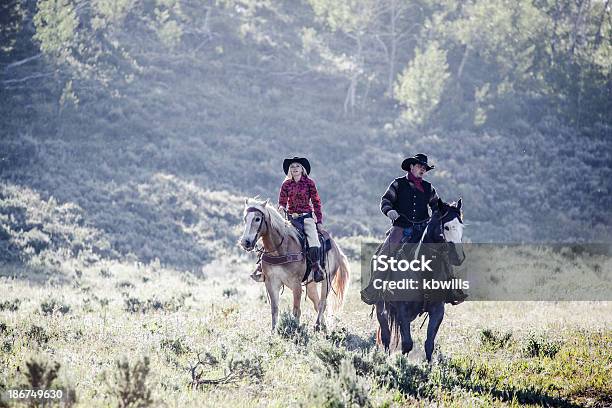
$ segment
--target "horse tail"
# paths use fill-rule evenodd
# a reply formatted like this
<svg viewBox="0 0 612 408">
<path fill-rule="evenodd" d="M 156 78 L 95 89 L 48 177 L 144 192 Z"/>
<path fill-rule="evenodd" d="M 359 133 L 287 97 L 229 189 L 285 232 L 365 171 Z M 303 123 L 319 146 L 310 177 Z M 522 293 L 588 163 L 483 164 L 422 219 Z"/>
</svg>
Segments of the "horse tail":
<svg viewBox="0 0 612 408">
<path fill-rule="evenodd" d="M 386 324 L 391 336 L 390 337 L 389 351 L 397 350 L 401 342 L 401 333 L 397 316 L 397 309 L 388 303 L 384 303 L 382 307 L 386 308 L 387 313 Z M 379 326 L 376 333 L 376 344 L 379 346 L 384 346 L 382 339 L 382 330 L 380 326 L 380 320 L 379 322 Z"/>
<path fill-rule="evenodd" d="M 337 251 L 338 261 L 338 266 L 335 272 L 332 287 L 334 295 L 333 311 L 336 312 L 341 310 L 344 302 L 344 298 L 349 285 L 349 275 L 350 273 L 348 260 L 346 256 L 334 241 L 334 245 Z"/>
<path fill-rule="evenodd" d="M 389 307 L 389 327 L 391 335 L 390 344 L 390 350 L 394 350 L 398 349 L 402 341 L 402 338 L 400 329 L 398 311 L 396 307 Z"/>
</svg>

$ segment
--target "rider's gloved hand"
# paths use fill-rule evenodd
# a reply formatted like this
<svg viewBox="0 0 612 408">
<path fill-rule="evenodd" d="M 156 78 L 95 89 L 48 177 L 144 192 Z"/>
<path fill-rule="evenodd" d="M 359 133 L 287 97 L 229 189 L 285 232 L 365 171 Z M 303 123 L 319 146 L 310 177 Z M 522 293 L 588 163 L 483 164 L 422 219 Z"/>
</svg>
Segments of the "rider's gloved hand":
<svg viewBox="0 0 612 408">
<path fill-rule="evenodd" d="M 398 217 L 399 219 L 399 215 L 397 211 L 392 209 L 387 212 L 387 217 L 391 219 L 391 221 L 395 221 Z"/>
</svg>

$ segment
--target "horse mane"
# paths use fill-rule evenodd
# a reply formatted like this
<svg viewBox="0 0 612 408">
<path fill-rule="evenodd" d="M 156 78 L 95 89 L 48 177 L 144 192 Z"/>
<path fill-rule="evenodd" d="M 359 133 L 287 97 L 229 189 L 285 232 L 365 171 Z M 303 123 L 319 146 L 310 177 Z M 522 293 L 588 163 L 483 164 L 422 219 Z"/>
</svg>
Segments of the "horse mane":
<svg viewBox="0 0 612 408">
<path fill-rule="evenodd" d="M 451 211 L 457 213 L 459 217 L 460 222 L 463 223 L 463 209 L 456 208 L 458 207 L 458 202 L 454 201 L 451 202 L 447 202 L 449 203 L 442 202 L 443 207 L 448 211 Z M 438 212 L 441 213 L 441 211 Z"/>
<path fill-rule="evenodd" d="M 459 203 L 454 201 L 450 203 L 448 203 L 448 207 L 454 211 L 458 213 L 460 222 L 463 223 L 463 209 L 461 208 L 462 209 L 457 208 L 458 204 Z"/>
<path fill-rule="evenodd" d="M 278 232 L 295 240 L 295 242 L 299 242 L 298 234 L 295 228 L 277 211 L 275 207 L 268 202 L 268 200 L 262 201 L 258 201 L 257 198 L 251 198 L 246 200 L 246 205 L 245 209 L 251 207 L 261 211 L 269 225 Z"/>
</svg>

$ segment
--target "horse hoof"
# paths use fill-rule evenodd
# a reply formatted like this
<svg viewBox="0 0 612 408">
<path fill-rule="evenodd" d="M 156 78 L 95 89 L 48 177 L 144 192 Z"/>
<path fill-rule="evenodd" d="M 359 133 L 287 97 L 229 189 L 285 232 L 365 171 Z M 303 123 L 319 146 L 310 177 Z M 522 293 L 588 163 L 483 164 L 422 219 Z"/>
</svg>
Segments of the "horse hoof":
<svg viewBox="0 0 612 408">
<path fill-rule="evenodd" d="M 326 332 L 326 326 L 323 324 L 315 324 L 314 329 L 315 332 Z"/>
</svg>

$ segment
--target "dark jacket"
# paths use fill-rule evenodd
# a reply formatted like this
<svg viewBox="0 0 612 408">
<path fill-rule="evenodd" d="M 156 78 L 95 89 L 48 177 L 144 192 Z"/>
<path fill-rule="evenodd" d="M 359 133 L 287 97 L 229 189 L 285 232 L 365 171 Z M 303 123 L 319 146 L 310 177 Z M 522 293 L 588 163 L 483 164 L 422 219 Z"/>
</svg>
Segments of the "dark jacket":
<svg viewBox="0 0 612 408">
<path fill-rule="evenodd" d="M 416 188 L 413 183 L 404 176 L 395 179 L 390 185 L 381 199 L 380 208 L 385 217 L 389 211 L 393 209 L 402 215 L 392 225 L 406 228 L 411 226 L 415 223 L 425 221 L 430 217 L 429 207 L 433 213 L 437 208 L 438 197 L 434 187 L 428 182 L 424 180 L 422 182 L 424 193 Z"/>
</svg>

